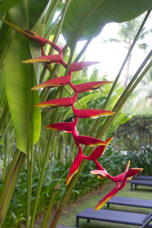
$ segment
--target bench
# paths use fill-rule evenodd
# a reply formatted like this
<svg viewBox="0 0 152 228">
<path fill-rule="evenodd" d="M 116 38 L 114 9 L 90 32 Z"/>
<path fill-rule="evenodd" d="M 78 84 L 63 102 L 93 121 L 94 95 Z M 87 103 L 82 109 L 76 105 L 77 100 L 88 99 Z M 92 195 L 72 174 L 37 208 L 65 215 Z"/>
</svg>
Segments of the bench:
<svg viewBox="0 0 152 228">
<path fill-rule="evenodd" d="M 138 179 L 139 178 L 135 179 L 134 179 L 130 181 L 131 186 L 131 190 L 137 190 L 137 186 L 139 185 L 144 186 L 152 186 L 152 181 L 148 180 Z"/>
<path fill-rule="evenodd" d="M 152 181 L 152 176 L 148 176 L 138 175 L 139 176 L 135 176 L 135 179 L 150 180 Z"/>
<path fill-rule="evenodd" d="M 147 208 L 152 208 L 152 200 L 148 200 L 136 198 L 131 198 L 123 197 L 115 196 L 107 202 L 107 207 L 109 208 L 111 204 L 116 205 L 130 206 L 134 207 Z"/>
<path fill-rule="evenodd" d="M 102 209 L 97 211 L 94 210 L 96 209 L 88 208 L 76 215 L 76 227 L 79 227 L 80 223 L 80 219 L 86 219 L 88 223 L 91 220 L 93 220 L 106 222 L 122 224 L 137 226 L 141 227 L 142 228 L 149 227 L 147 228 L 152 228 L 152 225 L 148 223 L 150 223 L 152 219 L 152 213 L 146 214 L 137 213 L 131 212 L 119 211 Z"/>
</svg>

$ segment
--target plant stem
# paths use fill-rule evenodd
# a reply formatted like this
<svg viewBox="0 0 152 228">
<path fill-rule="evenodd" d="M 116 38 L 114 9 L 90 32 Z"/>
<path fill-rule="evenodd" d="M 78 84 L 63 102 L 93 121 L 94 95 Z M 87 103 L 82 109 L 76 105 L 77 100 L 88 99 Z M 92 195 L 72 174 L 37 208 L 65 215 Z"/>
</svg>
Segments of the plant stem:
<svg viewBox="0 0 152 228">
<path fill-rule="evenodd" d="M 11 163 L 7 173 L 3 187 L 1 192 L 0 199 L 0 227 L 2 227 L 9 205 L 10 201 L 12 198 L 13 193 L 15 188 L 17 179 L 20 173 L 20 171 L 23 165 L 26 158 L 26 154 L 22 152 L 18 151 L 15 153 L 14 157 Z"/>
<path fill-rule="evenodd" d="M 86 50 L 88 46 L 92 40 L 93 39 L 91 39 L 87 40 L 87 41 L 77 56 L 74 61 L 75 62 L 77 62 L 81 57 Z"/>
<path fill-rule="evenodd" d="M 55 228 L 60 217 L 65 206 L 65 205 L 69 199 L 73 189 L 83 169 L 86 163 L 86 161 L 83 161 L 80 167 L 79 166 L 79 170 L 78 172 L 73 178 L 67 187 L 64 195 L 63 198 L 60 203 L 59 207 L 58 207 L 56 212 L 53 218 L 51 223 L 50 228 Z"/>
<path fill-rule="evenodd" d="M 57 194 L 57 189 L 54 188 L 54 190 L 51 196 L 51 198 L 46 212 L 45 216 L 44 216 L 41 228 L 47 228 L 49 224 L 51 216 L 52 208 L 52 206 Z"/>
<path fill-rule="evenodd" d="M 31 213 L 31 209 L 32 193 L 32 181 L 33 171 L 34 155 L 33 151 L 31 150 L 28 155 L 27 158 L 27 190 L 28 188 L 27 197 L 27 222 L 26 227 L 29 228 L 30 226 Z"/>
<path fill-rule="evenodd" d="M 40 198 L 40 194 L 42 186 L 44 176 L 45 172 L 46 164 L 47 164 L 50 152 L 50 148 L 52 140 L 51 141 L 52 136 L 52 132 L 50 132 L 50 137 L 48 138 L 50 138 L 47 145 L 44 158 L 42 169 L 40 174 L 40 178 L 37 191 L 36 198 L 33 210 L 33 214 L 32 214 L 30 227 L 32 228 L 34 227 L 34 223 L 37 210 L 39 198 Z"/>
</svg>

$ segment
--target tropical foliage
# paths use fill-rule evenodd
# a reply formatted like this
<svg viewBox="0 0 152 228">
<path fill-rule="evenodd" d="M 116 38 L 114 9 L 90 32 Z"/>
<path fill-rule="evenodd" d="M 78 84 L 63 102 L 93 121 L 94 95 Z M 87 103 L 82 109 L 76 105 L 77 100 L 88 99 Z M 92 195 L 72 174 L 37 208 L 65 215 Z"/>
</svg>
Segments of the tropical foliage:
<svg viewBox="0 0 152 228">
<path fill-rule="evenodd" d="M 152 64 L 150 60 L 152 51 L 150 51 L 124 91 L 121 94 L 117 100 L 112 100 L 117 83 L 125 64 L 150 13 L 152 6 L 151 0 L 137 0 L 133 1 L 129 0 L 115 0 L 111 1 L 97 0 L 90 0 L 86 2 L 85 0 L 68 0 L 64 1 L 56 0 L 40 0 L 38 5 L 37 0 L 16 0 L 11 2 L 6 0 L 0 4 L 0 15 L 1 19 L 0 30 L 1 35 L 0 40 L 0 74 L 1 80 L 0 89 L 1 127 L 0 125 L 2 159 L 3 163 L 1 179 L 0 212 L 0 224 L 2 226 L 19 177 L 23 167 L 26 174 L 27 185 L 25 191 L 27 199 L 26 226 L 28 228 L 34 227 L 35 218 L 39 210 L 39 200 L 43 185 L 46 167 L 50 166 L 52 171 L 57 158 L 62 161 L 69 159 L 71 162 L 75 156 L 75 152 L 71 153 L 71 148 L 76 152 L 76 147 L 70 137 L 70 135 L 65 137 L 63 133 L 57 133 L 44 129 L 41 125 L 52 125 L 56 122 L 70 120 L 66 125 L 60 124 L 61 130 L 69 130 L 69 122 L 71 123 L 70 127 L 77 147 L 82 143 L 86 145 L 90 144 L 90 138 L 83 137 L 78 135 L 72 120 L 73 115 L 70 108 L 66 107 L 73 105 L 77 101 L 73 111 L 77 117 L 79 110 L 87 108 L 87 104 L 98 99 L 97 105 L 94 109 L 110 110 L 110 112 L 115 114 L 106 118 L 100 122 L 100 118 L 92 122 L 87 118 L 89 129 L 83 129 L 83 125 L 84 119 L 79 122 L 83 135 L 89 130 L 92 141 L 106 146 L 105 140 L 100 137 L 108 137 L 112 130 L 109 130 L 114 120 L 119 117 L 121 108 L 141 80 L 150 68 Z M 147 10 L 147 13 L 122 65 L 114 82 L 111 88 L 107 89 L 108 95 L 104 92 L 104 99 L 101 95 L 101 91 L 88 92 L 89 89 L 94 87 L 99 86 L 98 82 L 89 82 L 85 84 L 86 91 L 82 86 L 76 85 L 72 82 L 70 73 L 79 70 L 90 64 L 79 61 L 92 38 L 96 36 L 102 29 L 107 22 L 115 21 L 120 22 L 130 20 L 136 17 Z M 80 170 L 73 176 L 70 169 L 70 174 L 71 180 L 60 196 L 60 200 L 55 215 L 52 217 L 51 228 L 56 227 L 59 218 L 87 161 L 86 159 L 77 168 Z M 53 186 L 50 191 L 50 203 L 43 222 L 42 227 L 47 227 L 50 220 L 50 213 L 56 193 L 52 190 L 57 188 L 63 178 L 59 176 L 53 178 L 53 172 L 50 172 L 50 178 L 48 181 L 48 185 L 53 182 Z M 86 43 L 79 54 L 76 50 L 77 42 L 81 39 L 85 39 Z M 84 149 L 84 156 L 90 159 L 97 151 L 92 151 Z M 48 80 L 51 80 L 51 87 L 53 83 L 62 88 L 51 88 L 51 92 L 49 88 L 41 89 L 46 86 L 46 80 L 48 86 Z M 62 33 L 66 41 L 64 48 L 57 44 Z M 35 169 L 38 169 L 37 185 L 33 186 L 33 182 Z M 65 106 L 61 110 L 50 108 L 50 104 L 57 106 Z M 47 106 L 50 111 L 40 110 L 40 106 Z M 130 172 L 127 168 L 125 172 L 125 182 Z M 78 92 L 85 92 L 84 95 L 80 95 L 80 100 L 77 100 Z M 39 83 L 40 91 L 36 90 Z M 84 113 L 78 114 L 80 118 Z M 24 64 L 33 62 L 36 64 Z M 72 97 L 72 91 L 76 93 Z M 91 116 L 90 111 L 86 114 Z"/>
</svg>

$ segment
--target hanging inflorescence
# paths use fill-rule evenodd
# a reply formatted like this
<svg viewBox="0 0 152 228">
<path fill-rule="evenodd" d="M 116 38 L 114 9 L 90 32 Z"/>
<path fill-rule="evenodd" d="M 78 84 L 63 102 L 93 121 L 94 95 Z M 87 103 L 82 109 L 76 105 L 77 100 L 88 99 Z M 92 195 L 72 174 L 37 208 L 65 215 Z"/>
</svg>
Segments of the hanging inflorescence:
<svg viewBox="0 0 152 228">
<path fill-rule="evenodd" d="M 104 206 L 105 203 L 114 195 L 126 185 L 127 181 L 142 170 L 141 168 L 129 168 L 131 162 L 128 162 L 124 172 L 114 177 L 109 174 L 102 166 L 99 162 L 98 159 L 103 155 L 106 148 L 113 138 L 110 138 L 105 141 L 100 140 L 100 139 L 88 136 L 81 136 L 77 130 L 77 126 L 79 118 L 90 118 L 102 116 L 113 115 L 115 112 L 105 110 L 95 109 L 76 109 L 75 105 L 80 93 L 86 92 L 100 87 L 112 82 L 106 81 L 98 81 L 79 84 L 77 85 L 72 82 L 72 74 L 73 72 L 82 70 L 87 67 L 98 62 L 74 62 L 68 67 L 63 58 L 63 48 L 48 40 L 31 31 L 23 30 L 21 33 L 34 41 L 40 44 L 41 50 L 42 55 L 39 57 L 22 61 L 25 63 L 38 63 L 49 64 L 54 63 L 59 64 L 69 70 L 66 75 L 51 79 L 33 87 L 32 90 L 42 89 L 50 87 L 57 87 L 69 85 L 73 91 L 73 95 L 70 97 L 62 98 L 58 98 L 45 101 L 35 105 L 38 107 L 44 108 L 54 106 L 54 107 L 71 106 L 73 111 L 74 117 L 71 122 L 60 122 L 51 124 L 45 127 L 51 129 L 67 132 L 71 134 L 74 140 L 76 146 L 78 150 L 78 152 L 70 168 L 67 176 L 66 183 L 68 185 L 73 177 L 78 171 L 81 164 L 84 159 L 88 160 L 92 160 L 96 165 L 97 169 L 90 172 L 100 177 L 106 177 L 116 183 L 116 185 L 104 198 L 100 200 L 96 207 L 97 210 Z M 47 55 L 46 56 L 43 46 L 47 44 L 54 48 L 59 54 Z M 83 145 L 96 147 L 89 156 L 84 156 L 82 144 Z"/>
</svg>

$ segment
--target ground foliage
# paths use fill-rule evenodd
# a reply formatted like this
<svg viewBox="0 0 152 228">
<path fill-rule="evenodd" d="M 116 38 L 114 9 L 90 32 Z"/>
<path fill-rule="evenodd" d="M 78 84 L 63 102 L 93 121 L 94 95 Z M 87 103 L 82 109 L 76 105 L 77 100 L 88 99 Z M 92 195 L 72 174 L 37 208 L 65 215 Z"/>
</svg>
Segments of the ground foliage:
<svg viewBox="0 0 152 228">
<path fill-rule="evenodd" d="M 53 203 L 53 208 L 55 209 L 64 193 L 65 189 L 65 179 L 69 168 L 71 164 L 70 160 L 64 163 L 59 160 L 55 160 L 53 167 L 48 165 L 45 172 L 45 175 L 39 202 L 38 209 L 38 221 L 45 211 L 47 207 L 51 196 L 57 183 L 59 184 L 56 189 L 57 193 L 56 197 Z M 9 212 L 5 221 L 4 228 L 15 227 L 21 227 L 21 224 L 26 221 L 26 209 L 27 203 L 26 199 L 27 191 L 26 186 L 27 178 L 26 173 L 27 171 L 25 167 L 22 171 L 15 190 L 14 196 L 11 202 Z M 81 197 L 95 189 L 103 186 L 106 180 L 104 179 L 99 180 L 95 175 L 88 174 L 93 168 L 94 170 L 95 166 L 91 160 L 85 168 L 83 173 L 77 183 L 75 189 L 74 189 L 67 205 L 67 206 L 77 200 Z M 109 146 L 104 155 L 100 160 L 103 165 L 111 174 L 116 175 L 122 171 L 126 163 L 126 157 L 120 153 L 114 151 L 112 146 Z M 32 189 L 32 200 L 34 203 L 36 191 L 38 184 L 40 169 L 38 163 L 34 168 L 33 182 Z"/>
<path fill-rule="evenodd" d="M 130 120 L 123 125 L 122 125 L 118 128 L 114 142 L 115 146 L 119 151 L 122 150 L 126 152 L 131 160 L 132 164 L 137 167 L 142 167 L 144 168 L 143 172 L 147 175 L 151 175 L 152 171 L 151 165 L 152 161 L 152 116 L 135 116 Z M 119 145 L 118 143 L 119 140 Z"/>
</svg>

